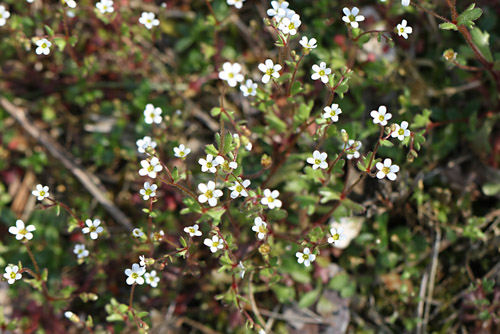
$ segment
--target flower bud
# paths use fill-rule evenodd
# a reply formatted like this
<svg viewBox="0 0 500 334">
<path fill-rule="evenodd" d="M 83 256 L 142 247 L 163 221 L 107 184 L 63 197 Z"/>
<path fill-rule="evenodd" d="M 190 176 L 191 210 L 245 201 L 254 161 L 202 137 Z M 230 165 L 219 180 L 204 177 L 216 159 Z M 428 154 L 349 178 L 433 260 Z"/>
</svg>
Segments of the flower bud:
<svg viewBox="0 0 500 334">
<path fill-rule="evenodd" d="M 66 318 L 70 320 L 71 322 L 75 323 L 79 323 L 80 321 L 80 320 L 77 315 L 70 311 L 66 311 L 64 314 Z"/>
<path fill-rule="evenodd" d="M 153 156 L 156 152 L 154 148 L 150 146 L 148 146 L 145 150 L 148 155 Z"/>
<path fill-rule="evenodd" d="M 272 163 L 272 158 L 270 157 L 266 154 L 263 154 L 261 158 L 261 164 L 264 169 L 266 169 L 270 167 Z"/>
<path fill-rule="evenodd" d="M 264 255 L 268 255 L 271 249 L 269 245 L 270 244 L 261 244 L 263 245 L 259 246 L 258 250 L 260 254 L 266 256 Z"/>
<path fill-rule="evenodd" d="M 271 26 L 272 25 L 271 21 L 267 18 L 264 18 L 263 20 L 265 25 L 267 26 Z"/>
<path fill-rule="evenodd" d="M 342 129 L 341 132 L 341 138 L 344 143 L 347 143 L 349 139 L 349 138 L 348 134 L 346 130 Z"/>
<path fill-rule="evenodd" d="M 251 132 L 248 128 L 247 126 L 243 125 L 242 125 L 240 129 L 242 132 L 244 136 L 249 137 L 251 136 Z"/>
<path fill-rule="evenodd" d="M 392 123 L 390 127 L 390 133 L 395 132 L 397 129 L 397 125 L 394 123 Z"/>
<path fill-rule="evenodd" d="M 457 56 L 457 53 L 452 49 L 448 49 L 444 51 L 443 56 L 447 61 L 455 61 Z"/>
</svg>

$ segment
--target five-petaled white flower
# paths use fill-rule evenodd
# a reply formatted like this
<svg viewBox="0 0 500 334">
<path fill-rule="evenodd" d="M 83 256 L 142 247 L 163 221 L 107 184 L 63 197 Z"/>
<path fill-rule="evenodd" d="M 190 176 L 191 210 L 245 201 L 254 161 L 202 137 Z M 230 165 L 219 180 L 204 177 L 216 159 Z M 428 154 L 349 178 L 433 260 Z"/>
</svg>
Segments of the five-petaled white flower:
<svg viewBox="0 0 500 334">
<path fill-rule="evenodd" d="M 278 198 L 279 194 L 279 190 L 275 190 L 271 191 L 270 189 L 265 189 L 263 193 L 264 196 L 261 200 L 261 204 L 266 205 L 267 205 L 269 209 L 279 208 L 282 206 L 282 202 Z"/>
<path fill-rule="evenodd" d="M 251 79 L 247 79 L 245 83 L 239 87 L 245 97 L 250 96 L 255 96 L 257 93 L 257 87 L 258 87 L 257 83 L 254 83 Z"/>
<path fill-rule="evenodd" d="M 221 197 L 224 193 L 220 190 L 215 188 L 215 182 L 209 180 L 207 184 L 200 183 L 198 186 L 199 191 L 203 194 L 198 196 L 198 199 L 200 203 L 206 203 L 208 200 L 208 204 L 213 207 L 217 205 L 217 198 Z"/>
<path fill-rule="evenodd" d="M 231 64 L 230 62 L 225 62 L 222 67 L 222 71 L 219 72 L 219 78 L 226 81 L 230 87 L 234 87 L 236 86 L 238 82 L 242 82 L 244 79 L 244 75 L 240 74 L 241 70 L 242 69 L 240 64 L 238 63 Z"/>
<path fill-rule="evenodd" d="M 65 3 L 68 7 L 75 9 L 77 5 L 75 0 L 62 0 L 63 4 Z"/>
<path fill-rule="evenodd" d="M 147 104 L 144 111 L 145 121 L 148 124 L 154 124 L 152 123 L 160 124 L 162 121 L 161 113 L 162 115 L 162 109 L 158 107 L 154 107 L 154 105 L 152 104 Z"/>
<path fill-rule="evenodd" d="M 312 168 L 315 170 L 319 168 L 324 169 L 328 168 L 328 164 L 326 161 L 327 157 L 327 153 L 326 152 L 322 152 L 322 153 L 317 150 L 316 149 L 313 153 L 313 157 L 311 157 L 307 158 L 307 163 L 312 164 Z"/>
<path fill-rule="evenodd" d="M 231 5 L 238 9 L 241 9 L 243 5 L 243 2 L 247 0 L 227 0 L 227 4 L 230 5 Z"/>
<path fill-rule="evenodd" d="M 264 84 L 269 82 L 272 76 L 274 78 L 279 78 L 280 76 L 279 72 L 282 68 L 280 64 L 274 64 L 272 60 L 271 59 L 267 59 L 264 63 L 259 64 L 258 67 L 259 70 L 264 73 L 264 74 L 261 80 Z"/>
<path fill-rule="evenodd" d="M 86 248 L 84 244 L 76 244 L 73 251 L 77 256 L 78 259 L 81 259 L 86 257 L 89 256 L 89 252 Z"/>
<path fill-rule="evenodd" d="M 34 43 L 38 46 L 37 47 L 35 51 L 37 55 L 41 55 L 41 54 L 45 55 L 49 55 L 50 51 L 50 48 L 52 44 L 50 41 L 45 38 L 43 38 L 39 40 Z"/>
<path fill-rule="evenodd" d="M 30 240 L 33 238 L 33 234 L 31 232 L 35 231 L 36 229 L 34 225 L 31 225 L 25 226 L 25 223 L 21 220 L 17 220 L 16 222 L 16 226 L 11 226 L 8 231 L 12 234 L 16 235 L 16 239 L 25 241 Z"/>
<path fill-rule="evenodd" d="M 36 196 L 39 201 L 41 201 L 45 198 L 49 197 L 49 187 L 47 186 L 43 186 L 40 184 L 39 183 L 36 187 L 36 189 L 32 191 L 32 195 Z"/>
<path fill-rule="evenodd" d="M 150 285 L 150 286 L 155 288 L 156 287 L 158 286 L 158 281 L 159 283 L 160 279 L 157 275 L 157 271 L 153 270 L 149 273 L 145 273 L 144 278 L 145 278 L 145 282 Z"/>
<path fill-rule="evenodd" d="M 191 152 L 191 149 L 186 147 L 185 146 L 184 144 L 180 144 L 178 147 L 174 147 L 173 149 L 174 153 L 174 156 L 179 158 L 181 159 L 185 159 L 187 155 Z"/>
<path fill-rule="evenodd" d="M 96 3 L 96 8 L 103 14 L 107 13 L 111 13 L 114 11 L 113 2 L 112 0 L 101 0 L 100 2 Z"/>
<path fill-rule="evenodd" d="M 267 223 L 260 217 L 256 217 L 254 220 L 254 226 L 252 226 L 252 231 L 256 232 L 257 234 L 258 239 L 263 240 L 268 232 L 267 225 Z"/>
<path fill-rule="evenodd" d="M 4 6 L 2 5 L 0 5 L 0 26 L 2 26 L 6 24 L 6 19 L 10 17 L 10 12 L 6 10 Z"/>
<path fill-rule="evenodd" d="M 411 134 L 410 130 L 408 128 L 409 123 L 406 121 L 404 121 L 400 124 L 402 125 L 395 124 L 396 126 L 395 132 L 394 130 L 391 134 L 391 135 L 393 138 L 397 137 L 400 141 L 402 141 Z"/>
<path fill-rule="evenodd" d="M 146 160 L 142 160 L 140 164 L 143 168 L 139 170 L 139 175 L 143 176 L 147 175 L 151 178 L 156 178 L 158 172 L 160 172 L 163 168 L 159 161 L 158 157 L 153 157 L 150 161 Z"/>
<path fill-rule="evenodd" d="M 248 195 L 247 189 L 251 182 L 250 180 L 244 180 L 240 182 L 235 181 L 233 186 L 228 189 L 232 191 L 230 195 L 232 199 L 234 199 L 240 196 L 245 197 L 249 196 Z"/>
<path fill-rule="evenodd" d="M 87 227 L 83 227 L 82 232 L 85 234 L 89 233 L 90 234 L 90 238 L 94 240 L 98 238 L 99 234 L 103 232 L 103 227 L 98 225 L 102 224 L 101 223 L 100 219 L 95 219 L 92 221 L 91 219 L 87 219 L 86 222 Z"/>
<path fill-rule="evenodd" d="M 144 278 L 142 277 L 145 273 L 146 272 L 146 268 L 139 265 L 140 264 L 134 263 L 131 269 L 127 268 L 124 273 L 129 277 L 125 280 L 128 285 L 132 285 L 136 283 L 140 285 L 144 284 Z"/>
<path fill-rule="evenodd" d="M 144 237 L 144 233 L 141 229 L 137 228 L 134 228 L 132 232 L 132 237 L 138 239 L 142 237 L 143 235 Z"/>
<path fill-rule="evenodd" d="M 347 159 L 351 160 L 352 158 L 356 159 L 360 157 L 359 149 L 361 148 L 362 144 L 360 141 L 356 141 L 349 138 L 348 142 L 343 144 L 341 148 L 343 150 L 345 150 L 346 155 Z"/>
<path fill-rule="evenodd" d="M 407 27 L 407 22 L 404 18 L 401 23 L 397 25 L 397 31 L 398 35 L 403 37 L 406 39 L 408 39 L 408 35 L 412 33 L 412 27 L 408 26 Z"/>
<path fill-rule="evenodd" d="M 140 139 L 137 140 L 136 143 L 138 150 L 139 153 L 147 153 L 148 150 L 153 150 L 157 147 L 157 143 L 156 142 L 152 140 L 150 136 L 145 136 L 144 138 Z"/>
<path fill-rule="evenodd" d="M 303 48 L 308 49 L 313 49 L 317 47 L 317 40 L 314 38 L 309 39 L 305 36 L 303 36 L 301 40 L 299 42 L 302 46 Z"/>
<path fill-rule="evenodd" d="M 376 168 L 379 170 L 376 175 L 377 179 L 382 179 L 386 177 L 386 175 L 388 179 L 392 181 L 396 180 L 397 176 L 396 174 L 399 170 L 400 169 L 398 165 L 392 164 L 392 160 L 390 158 L 386 158 L 383 163 L 379 162 L 376 164 Z"/>
<path fill-rule="evenodd" d="M 206 238 L 204 241 L 204 245 L 208 246 L 209 247 L 211 252 L 213 253 L 217 252 L 217 250 L 225 248 L 222 240 L 221 241 L 217 235 L 213 235 L 215 236 L 212 236 L 212 239 Z"/>
<path fill-rule="evenodd" d="M 410 0 L 402 0 L 402 5 L 405 6 L 409 6 L 410 2 Z"/>
<path fill-rule="evenodd" d="M 216 167 L 220 164 L 220 159 L 214 159 L 213 155 L 209 154 L 207 154 L 206 159 L 200 158 L 198 162 L 201 166 L 201 168 L 202 172 L 206 172 L 215 173 L 217 169 Z"/>
<path fill-rule="evenodd" d="M 267 15 L 271 17 L 278 15 L 278 12 L 281 8 L 284 12 L 285 11 L 288 9 L 289 3 L 286 1 L 281 2 L 281 3 L 278 1 L 271 1 L 271 8 L 267 10 Z"/>
<path fill-rule="evenodd" d="M 199 230 L 199 226 L 198 224 L 194 224 L 196 225 L 186 227 L 184 228 L 184 232 L 188 233 L 190 237 L 199 236 L 203 235 L 201 234 L 203 233 Z"/>
<path fill-rule="evenodd" d="M 147 29 L 151 29 L 154 26 L 158 26 L 159 24 L 159 20 L 155 18 L 155 14 L 151 12 L 142 12 L 140 19 L 139 17 L 139 22 L 144 25 Z"/>
<path fill-rule="evenodd" d="M 309 267 L 311 263 L 315 261 L 316 255 L 311 253 L 309 248 L 306 248 L 302 251 L 304 252 L 297 252 L 296 255 L 298 263 L 300 264 L 305 263 L 303 264 L 307 267 Z"/>
<path fill-rule="evenodd" d="M 328 75 L 331 73 L 331 69 L 326 67 L 326 63 L 325 62 L 321 62 L 319 66 L 316 64 L 312 65 L 312 70 L 315 72 L 311 75 L 311 79 L 316 80 L 321 79 L 321 80 L 324 84 L 328 83 L 329 79 Z"/>
<path fill-rule="evenodd" d="M 296 35 L 297 31 L 297 29 L 301 24 L 300 16 L 297 14 L 295 14 L 289 18 L 285 17 L 280 21 L 279 28 L 284 34 Z"/>
<path fill-rule="evenodd" d="M 343 22 L 350 23 L 353 28 L 357 28 L 359 27 L 359 23 L 358 22 L 366 20 L 364 19 L 366 18 L 362 15 L 357 15 L 359 14 L 359 10 L 357 7 L 353 7 L 351 10 L 346 7 L 343 8 L 343 13 L 346 15 L 342 17 Z"/>
<path fill-rule="evenodd" d="M 374 110 L 372 110 L 370 114 L 373 119 L 373 123 L 375 124 L 379 124 L 383 126 L 387 125 L 387 121 L 392 118 L 392 114 L 388 113 L 387 110 L 386 106 L 382 105 L 378 107 L 378 111 Z"/>
<path fill-rule="evenodd" d="M 8 284 L 13 284 L 16 280 L 20 280 L 22 278 L 22 274 L 20 273 L 19 272 L 19 267 L 16 265 L 10 265 L 5 268 L 5 272 L 3 275 L 5 279 L 7 279 Z"/>
<path fill-rule="evenodd" d="M 328 119 L 329 119 L 333 122 L 337 122 L 339 120 L 339 116 L 342 112 L 342 111 L 338 104 L 333 104 L 330 106 L 326 106 L 324 109 L 324 111 L 323 118 Z"/>
<path fill-rule="evenodd" d="M 335 243 L 346 239 L 346 235 L 344 233 L 344 229 L 341 227 L 337 229 L 333 227 L 330 230 L 331 236 L 327 239 L 328 243 Z"/>
<path fill-rule="evenodd" d="M 145 182 L 144 184 L 144 188 L 142 189 L 140 189 L 140 193 L 143 197 L 144 200 L 148 200 L 150 198 L 156 197 L 157 184 L 152 184 L 152 186 L 149 182 Z"/>
</svg>

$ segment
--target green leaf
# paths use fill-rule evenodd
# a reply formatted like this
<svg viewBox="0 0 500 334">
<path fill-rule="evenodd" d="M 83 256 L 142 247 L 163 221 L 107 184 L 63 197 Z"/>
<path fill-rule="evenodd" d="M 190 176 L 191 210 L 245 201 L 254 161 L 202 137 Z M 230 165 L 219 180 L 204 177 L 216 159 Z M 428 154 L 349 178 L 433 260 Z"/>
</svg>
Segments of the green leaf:
<svg viewBox="0 0 500 334">
<path fill-rule="evenodd" d="M 380 143 L 381 146 L 390 147 L 394 146 L 394 144 L 389 140 L 381 140 Z"/>
<path fill-rule="evenodd" d="M 221 112 L 221 108 L 219 107 L 215 107 L 213 108 L 212 108 L 210 112 L 213 117 L 214 117 L 218 116 Z"/>
<path fill-rule="evenodd" d="M 226 133 L 225 137 L 224 138 L 224 148 L 223 153 L 226 154 L 232 150 L 232 148 L 231 146 L 233 142 L 233 137 L 231 133 Z"/>
<path fill-rule="evenodd" d="M 265 117 L 271 128 L 277 130 L 278 134 L 283 133 L 287 130 L 288 127 L 286 123 L 279 118 L 273 113 L 267 113 Z"/>
<path fill-rule="evenodd" d="M 54 34 L 53 28 L 52 30 L 49 26 L 45 25 L 45 28 L 47 32 L 47 33 L 51 38 Z"/>
<path fill-rule="evenodd" d="M 205 146 L 205 150 L 206 154 L 210 154 L 214 156 L 216 156 L 218 155 L 218 151 L 213 144 L 210 144 Z"/>
<path fill-rule="evenodd" d="M 277 299 L 278 299 L 279 303 L 283 304 L 286 303 L 295 298 L 295 291 L 294 287 L 290 287 L 278 284 L 274 284 L 271 288 L 276 295 Z"/>
<path fill-rule="evenodd" d="M 66 40 L 63 38 L 59 37 L 55 37 L 53 41 L 55 45 L 56 45 L 59 50 L 59 51 L 63 51 L 65 49 L 66 45 Z"/>
<path fill-rule="evenodd" d="M 268 220 L 274 221 L 278 221 L 286 218 L 288 215 L 287 211 L 280 209 L 274 209 L 276 210 L 271 210 L 267 215 Z"/>
<path fill-rule="evenodd" d="M 300 299 L 298 303 L 299 307 L 303 308 L 307 308 L 314 304 L 318 298 L 321 290 L 319 288 L 312 291 L 310 291 L 304 294 Z"/>
<path fill-rule="evenodd" d="M 482 15 L 483 11 L 479 8 L 474 8 L 475 4 L 473 3 L 461 14 L 458 16 L 457 21 L 457 25 L 466 25 L 470 27 L 474 26 L 474 21 L 476 20 Z"/>
<path fill-rule="evenodd" d="M 477 46 L 484 58 L 490 62 L 493 62 L 493 57 L 489 47 L 489 38 L 490 36 L 488 32 L 483 32 L 478 28 L 474 28 L 471 32 L 471 36 L 474 43 Z"/>
<path fill-rule="evenodd" d="M 295 81 L 292 86 L 291 91 L 291 95 L 293 96 L 298 94 L 304 91 L 304 90 L 302 86 L 301 82 L 297 81 Z"/>
<path fill-rule="evenodd" d="M 456 25 L 450 22 L 447 22 L 439 24 L 439 28 L 443 30 L 453 30 L 457 31 L 458 29 Z"/>
</svg>

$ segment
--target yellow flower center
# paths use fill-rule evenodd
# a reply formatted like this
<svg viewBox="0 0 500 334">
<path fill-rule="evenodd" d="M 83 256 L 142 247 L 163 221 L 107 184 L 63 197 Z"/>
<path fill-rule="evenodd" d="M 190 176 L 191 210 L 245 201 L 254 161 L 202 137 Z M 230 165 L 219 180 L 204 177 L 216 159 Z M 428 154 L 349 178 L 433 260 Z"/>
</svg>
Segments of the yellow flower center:
<svg viewBox="0 0 500 334">
<path fill-rule="evenodd" d="M 252 93 L 253 92 L 253 88 L 249 87 L 248 89 L 248 93 Z"/>
<path fill-rule="evenodd" d="M 148 172 L 153 172 L 154 170 L 154 166 L 152 165 L 150 165 L 147 169 Z"/>
<path fill-rule="evenodd" d="M 317 159 L 315 159 L 315 164 L 317 165 L 321 164 L 321 160 Z"/>
<path fill-rule="evenodd" d="M 237 192 L 241 192 L 243 189 L 244 188 L 240 185 L 237 185 L 235 189 Z"/>
<path fill-rule="evenodd" d="M 269 203 L 273 203 L 274 202 L 274 198 L 270 197 L 267 197 Z"/>
<path fill-rule="evenodd" d="M 325 75 L 325 71 L 323 70 L 321 70 L 318 72 L 320 76 L 324 76 Z"/>
<path fill-rule="evenodd" d="M 352 22 L 356 21 L 355 20 L 355 16 L 351 14 L 349 17 L 349 20 Z"/>
<path fill-rule="evenodd" d="M 147 19 L 146 22 L 148 23 L 152 23 L 152 20 L 151 19 Z"/>
<path fill-rule="evenodd" d="M 212 168 L 213 166 L 212 162 L 207 162 L 206 165 L 207 168 Z"/>
<path fill-rule="evenodd" d="M 43 191 L 40 191 L 39 195 L 42 196 L 44 196 L 46 194 L 45 191 L 41 190 Z"/>
<path fill-rule="evenodd" d="M 135 273 L 132 273 L 131 277 L 134 279 L 136 279 L 140 276 L 138 274 L 134 272 Z"/>
<path fill-rule="evenodd" d="M 335 240 L 339 240 L 340 236 L 337 232 L 336 234 L 332 235 L 332 238 Z"/>
<path fill-rule="evenodd" d="M 179 154 L 182 158 L 185 154 L 185 152 L 184 151 L 180 151 Z"/>
<path fill-rule="evenodd" d="M 219 246 L 219 242 L 214 242 L 213 241 L 212 246 L 217 248 Z"/>
<path fill-rule="evenodd" d="M 379 117 L 378 117 L 380 121 L 384 121 L 384 119 L 385 119 L 383 115 L 379 115 Z"/>
<path fill-rule="evenodd" d="M 266 74 L 270 76 L 274 73 L 274 69 L 272 68 L 266 70 Z"/>
<path fill-rule="evenodd" d="M 95 232 L 96 231 L 96 227 L 94 226 L 90 226 L 89 229 L 90 232 Z"/>
<path fill-rule="evenodd" d="M 152 192 L 152 190 L 150 189 L 146 189 L 145 192 L 146 195 L 150 195 Z"/>
<path fill-rule="evenodd" d="M 29 232 L 24 228 L 20 230 L 19 233 L 19 234 L 24 235 L 25 235 Z"/>
<path fill-rule="evenodd" d="M 305 260 L 309 259 L 309 255 L 305 254 L 303 254 L 303 259 Z"/>
<path fill-rule="evenodd" d="M 398 134 L 400 135 L 404 135 L 405 130 L 403 129 L 399 129 Z"/>
<path fill-rule="evenodd" d="M 267 230 L 265 226 L 261 225 L 260 227 L 259 225 L 258 231 L 259 229 L 259 233 L 261 233 L 266 234 L 267 232 Z"/>
<path fill-rule="evenodd" d="M 403 34 L 405 30 L 402 26 L 400 29 L 401 34 L 402 32 Z"/>
<path fill-rule="evenodd" d="M 151 112 L 150 115 L 151 118 L 154 118 L 155 117 L 155 113 L 153 112 Z"/>
<path fill-rule="evenodd" d="M 205 194 L 206 197 L 210 199 L 211 198 L 213 197 L 213 193 L 212 190 L 207 190 L 207 192 Z"/>
<path fill-rule="evenodd" d="M 45 44 L 44 42 L 41 46 L 42 48 L 46 48 L 47 46 L 46 42 Z"/>
<path fill-rule="evenodd" d="M 13 279 L 17 278 L 16 277 L 16 274 L 18 273 L 12 272 L 10 274 L 10 278 Z"/>
<path fill-rule="evenodd" d="M 189 231 L 192 235 L 193 234 L 195 233 L 195 229 L 191 227 L 190 229 L 189 227 Z"/>
<path fill-rule="evenodd" d="M 228 76 L 230 78 L 234 78 L 234 74 L 233 73 L 229 73 Z"/>
<path fill-rule="evenodd" d="M 390 173 L 390 168 L 388 167 L 383 167 L 382 170 L 383 173 L 386 174 Z"/>
<path fill-rule="evenodd" d="M 293 30 L 295 28 L 294 23 L 290 23 L 288 28 L 290 29 L 288 30 Z"/>
</svg>

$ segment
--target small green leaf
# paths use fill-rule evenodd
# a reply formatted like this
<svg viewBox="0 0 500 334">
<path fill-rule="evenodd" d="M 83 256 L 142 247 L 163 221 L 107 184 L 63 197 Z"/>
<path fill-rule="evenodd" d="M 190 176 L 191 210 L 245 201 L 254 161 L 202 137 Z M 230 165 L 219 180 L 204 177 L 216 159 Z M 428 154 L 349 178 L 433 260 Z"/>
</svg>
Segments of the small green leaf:
<svg viewBox="0 0 500 334">
<path fill-rule="evenodd" d="M 473 3 L 461 14 L 458 16 L 457 21 L 457 25 L 466 25 L 470 27 L 474 25 L 474 21 L 476 20 L 482 15 L 483 11 L 479 8 L 474 8 L 475 4 Z"/>
<path fill-rule="evenodd" d="M 205 146 L 205 150 L 206 154 L 210 154 L 214 156 L 216 156 L 218 155 L 218 151 L 213 144 L 210 144 Z"/>
<path fill-rule="evenodd" d="M 301 308 L 305 308 L 309 307 L 315 303 L 319 296 L 319 294 L 321 290 L 319 289 L 315 289 L 315 290 L 305 293 L 300 299 L 298 304 Z"/>
<path fill-rule="evenodd" d="M 453 30 L 457 31 L 458 29 L 456 25 L 450 22 L 447 22 L 439 24 L 439 28 L 443 30 Z"/>
<path fill-rule="evenodd" d="M 51 37 L 55 34 L 54 33 L 53 29 L 46 25 L 45 24 L 45 28 L 46 30 L 48 35 Z"/>
<path fill-rule="evenodd" d="M 484 58 L 490 62 L 493 62 L 493 58 L 489 45 L 489 38 L 490 36 L 488 32 L 483 32 L 478 28 L 474 28 L 471 32 L 471 36 L 474 43 L 477 46 Z"/>
</svg>

